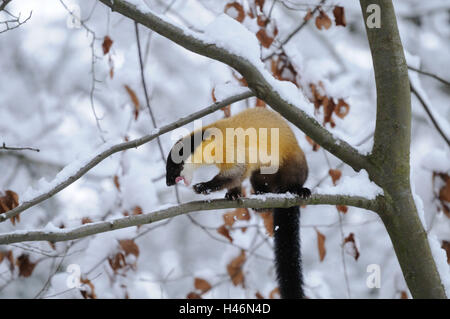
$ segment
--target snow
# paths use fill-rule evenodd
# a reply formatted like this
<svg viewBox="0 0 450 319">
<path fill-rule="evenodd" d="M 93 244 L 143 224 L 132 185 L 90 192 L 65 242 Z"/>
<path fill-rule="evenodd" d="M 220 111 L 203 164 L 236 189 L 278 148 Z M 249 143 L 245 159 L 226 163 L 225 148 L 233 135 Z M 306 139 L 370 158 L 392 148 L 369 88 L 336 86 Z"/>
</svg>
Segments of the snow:
<svg viewBox="0 0 450 319">
<path fill-rule="evenodd" d="M 220 84 L 219 84 L 214 87 L 214 94 L 217 101 L 221 101 L 227 98 L 247 92 L 248 92 L 248 88 L 241 86 L 231 82 Z"/>
<path fill-rule="evenodd" d="M 48 192 L 53 189 L 57 186 L 63 183 L 73 176 L 82 168 L 92 160 L 106 150 L 115 144 L 110 142 L 106 142 L 98 148 L 96 152 L 86 156 L 84 156 L 80 159 L 73 162 L 62 169 L 55 177 L 52 181 L 48 182 L 45 178 L 41 178 L 38 182 L 36 189 L 30 186 L 19 198 L 22 203 L 29 201 L 42 195 Z"/>
<path fill-rule="evenodd" d="M 364 197 L 368 199 L 375 199 L 379 195 L 383 195 L 384 193 L 382 189 L 377 185 L 373 182 L 369 180 L 368 172 L 363 169 L 354 176 L 345 176 L 341 177 L 336 186 L 328 185 L 316 188 L 314 192 L 318 194 L 342 195 L 355 196 L 359 196 Z"/>
<path fill-rule="evenodd" d="M 422 159 L 421 163 L 423 167 L 431 171 L 435 171 L 436 172 L 450 174 L 450 149 L 433 149 L 425 155 Z"/>
</svg>

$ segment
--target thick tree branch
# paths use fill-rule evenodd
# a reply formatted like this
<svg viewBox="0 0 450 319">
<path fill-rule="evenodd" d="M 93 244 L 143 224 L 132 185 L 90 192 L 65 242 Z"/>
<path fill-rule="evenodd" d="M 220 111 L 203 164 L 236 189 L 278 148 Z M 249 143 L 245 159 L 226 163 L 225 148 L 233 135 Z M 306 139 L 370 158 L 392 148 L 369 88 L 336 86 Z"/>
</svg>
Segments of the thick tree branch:
<svg viewBox="0 0 450 319">
<path fill-rule="evenodd" d="M 99 0 L 112 9 L 133 20 L 145 26 L 185 48 L 191 51 L 224 63 L 235 69 L 244 76 L 250 89 L 255 92 L 256 96 L 268 104 L 324 148 L 345 162 L 357 171 L 370 165 L 366 160 L 366 156 L 362 155 L 354 148 L 346 142 L 336 138 L 324 128 L 313 118 L 309 116 L 303 111 L 290 103 L 281 97 L 279 92 L 270 84 L 260 70 L 248 60 L 212 43 L 205 42 L 201 40 L 202 35 L 194 36 L 192 31 L 183 29 L 168 22 L 155 14 L 151 12 L 144 13 L 133 5 L 123 0 Z"/>
<path fill-rule="evenodd" d="M 151 141 L 159 136 L 207 115 L 230 104 L 253 96 L 253 92 L 247 92 L 225 99 L 221 102 L 217 102 L 209 106 L 204 109 L 182 118 L 175 122 L 160 128 L 154 133 L 142 137 L 128 142 L 117 144 L 97 155 L 85 165 L 79 169 L 77 173 L 71 176 L 57 185 L 49 191 L 21 204 L 17 207 L 5 213 L 0 215 L 0 222 L 3 222 L 15 216 L 29 208 L 38 204 L 54 195 L 70 185 L 77 180 L 102 161 L 113 154 L 128 149 L 135 148 Z"/>
<path fill-rule="evenodd" d="M 304 200 L 294 196 L 280 196 L 267 194 L 265 197 L 259 196 L 254 196 L 250 198 L 243 198 L 233 201 L 222 199 L 195 201 L 160 210 L 150 213 L 125 217 L 109 221 L 93 223 L 74 228 L 51 231 L 42 230 L 22 231 L 0 234 L 0 245 L 29 241 L 47 241 L 54 242 L 72 240 L 96 234 L 115 230 L 139 225 L 148 224 L 191 212 L 205 210 L 214 210 L 243 207 L 250 208 L 264 208 L 289 207 L 302 204 L 313 205 L 331 204 L 332 205 L 348 205 L 375 211 L 381 211 L 384 201 L 382 195 L 373 200 L 369 200 L 363 197 L 339 195 L 313 195 L 309 199 Z"/>
</svg>

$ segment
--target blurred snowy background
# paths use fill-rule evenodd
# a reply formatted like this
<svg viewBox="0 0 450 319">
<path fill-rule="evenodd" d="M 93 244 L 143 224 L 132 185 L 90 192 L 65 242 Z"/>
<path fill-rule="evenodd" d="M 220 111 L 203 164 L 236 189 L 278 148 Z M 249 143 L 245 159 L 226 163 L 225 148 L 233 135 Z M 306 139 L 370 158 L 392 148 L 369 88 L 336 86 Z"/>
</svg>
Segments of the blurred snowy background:
<svg viewBox="0 0 450 319">
<path fill-rule="evenodd" d="M 65 166 L 96 151 L 104 143 L 136 138 L 154 130 L 146 105 L 141 79 L 134 21 L 117 14 L 98 1 L 12 0 L 0 14 L 0 144 L 38 148 L 40 152 L 29 150 L 19 152 L 0 150 L 0 191 L 13 190 L 21 199 L 54 178 Z M 223 227 L 226 210 L 193 213 L 150 225 L 134 227 L 62 243 L 32 242 L 0 246 L 0 298 L 181 298 L 200 295 L 204 298 L 234 298 L 277 297 L 271 239 L 264 224 L 270 219 L 249 210 L 248 217 Z M 358 1 L 328 0 L 323 5 L 322 22 L 317 23 L 318 11 L 284 47 L 284 51 L 267 60 L 267 69 L 274 73 L 274 65 L 283 69 L 277 77 L 295 82 L 318 107 L 315 117 L 324 123 L 324 98 L 345 104 L 346 116 L 333 115 L 325 126 L 363 151 L 370 150 L 376 115 L 375 85 L 371 57 Z M 384 226 L 376 214 L 352 207 L 310 206 L 302 209 L 302 249 L 307 297 L 314 298 L 398 298 L 410 296 Z M 174 188 L 165 185 L 165 167 L 156 141 L 110 156 L 79 180 L 50 199 L 21 214 L 20 221 L 0 223 L 0 233 L 56 226 L 68 228 L 90 222 L 150 212 L 164 206 L 177 204 Z M 158 127 L 212 104 L 212 90 L 228 82 L 239 86 L 238 74 L 224 64 L 199 56 L 140 26 L 139 34 L 150 103 Z M 241 7 L 245 13 L 244 25 L 255 34 L 259 31 L 258 18 L 266 21 L 265 31 L 269 40 L 262 41 L 261 57 L 268 57 L 320 2 L 311 0 L 266 0 L 262 10 L 256 5 L 265 1 L 177 0 L 145 0 L 145 5 L 184 26 L 200 31 L 224 11 L 238 20 Z M 417 98 L 412 96 L 413 115 L 411 156 L 413 184 L 424 205 L 427 228 L 450 254 L 450 152 L 448 146 L 434 127 Z M 445 0 L 400 0 L 394 2 L 400 32 L 409 64 L 450 80 L 450 3 Z M 356 173 L 322 148 L 314 148 L 302 132 L 293 128 L 309 162 L 310 173 L 306 186 L 312 188 L 334 184 L 328 170 L 339 170 L 345 177 Z M 450 87 L 433 78 L 410 71 L 416 78 L 443 131 L 450 136 Z M 369 288 L 366 283 L 370 264 L 381 265 L 381 288 Z M 204 198 L 185 186 L 179 186 L 181 203 Z M 231 105 L 231 115 L 259 103 L 254 98 Z M 70 286 L 72 265 L 79 271 L 84 284 L 81 290 Z M 334 8 L 344 6 L 346 26 L 336 25 Z M 173 143 L 169 133 L 161 137 L 165 158 Z M 218 111 L 203 119 L 206 124 L 223 117 L 225 112 Z M 19 21 L 29 20 L 16 28 L 17 22 L 3 23 L 20 15 Z M 229 278 L 232 266 L 238 268 L 239 278 Z M 82 26 L 69 12 L 81 14 Z M 215 193 L 210 198 L 222 198 L 223 193 Z"/>
</svg>

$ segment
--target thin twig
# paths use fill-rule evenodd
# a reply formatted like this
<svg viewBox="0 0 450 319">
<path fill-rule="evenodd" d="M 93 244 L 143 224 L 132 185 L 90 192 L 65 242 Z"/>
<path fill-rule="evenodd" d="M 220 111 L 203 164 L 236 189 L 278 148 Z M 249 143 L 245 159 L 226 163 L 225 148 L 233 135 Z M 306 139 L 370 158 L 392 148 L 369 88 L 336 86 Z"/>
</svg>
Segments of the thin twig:
<svg viewBox="0 0 450 319">
<path fill-rule="evenodd" d="M 411 79 L 410 82 L 410 87 L 411 91 L 418 99 L 424 108 L 429 117 L 439 134 L 440 134 L 450 148 L 450 141 L 449 139 L 442 130 L 433 115 L 429 107 L 423 98 L 418 92 L 412 83 Z"/>
<path fill-rule="evenodd" d="M 419 73 L 433 78 L 437 80 L 446 85 L 450 86 L 450 82 L 442 78 L 437 75 L 430 72 L 424 71 L 408 65 L 408 69 L 412 70 Z"/>
<path fill-rule="evenodd" d="M 5 150 L 18 151 L 29 150 L 37 152 L 40 152 L 40 150 L 36 148 L 28 147 L 8 147 L 3 141 L 3 145 L 0 148 L 0 150 Z"/>
<path fill-rule="evenodd" d="M 277 49 L 282 49 L 284 45 L 286 45 L 302 28 L 307 24 L 310 19 L 307 20 L 303 19 L 302 23 L 289 34 L 279 45 Z M 315 14 L 320 7 L 324 4 L 326 0 L 321 0 L 319 4 L 311 11 L 311 16 Z M 265 61 L 271 58 L 276 54 L 276 50 L 273 52 L 268 56 L 262 59 Z"/>
</svg>

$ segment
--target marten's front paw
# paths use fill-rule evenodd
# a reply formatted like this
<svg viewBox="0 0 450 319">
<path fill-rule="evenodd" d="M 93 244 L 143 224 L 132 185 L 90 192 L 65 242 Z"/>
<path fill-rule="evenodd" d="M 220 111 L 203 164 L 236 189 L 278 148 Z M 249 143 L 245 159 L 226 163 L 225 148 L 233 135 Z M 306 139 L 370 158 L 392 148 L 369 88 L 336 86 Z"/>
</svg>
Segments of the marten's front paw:
<svg viewBox="0 0 450 319">
<path fill-rule="evenodd" d="M 304 199 L 308 199 L 311 195 L 311 193 L 310 189 L 306 188 L 301 188 L 297 191 L 297 195 Z"/>
<path fill-rule="evenodd" d="M 242 196 L 241 191 L 239 190 L 230 190 L 225 194 L 225 198 L 229 200 L 236 200 Z"/>
<path fill-rule="evenodd" d="M 205 195 L 211 193 L 211 189 L 205 184 L 207 183 L 198 183 L 193 186 L 194 191 L 199 194 L 203 194 Z"/>
</svg>

